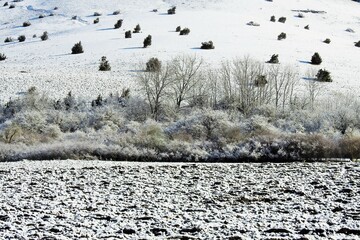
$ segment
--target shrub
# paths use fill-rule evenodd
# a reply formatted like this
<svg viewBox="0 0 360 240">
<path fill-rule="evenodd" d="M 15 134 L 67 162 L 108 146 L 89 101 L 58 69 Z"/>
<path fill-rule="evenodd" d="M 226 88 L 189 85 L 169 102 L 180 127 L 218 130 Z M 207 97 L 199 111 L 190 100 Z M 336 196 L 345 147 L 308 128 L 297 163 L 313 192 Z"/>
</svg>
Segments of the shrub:
<svg viewBox="0 0 360 240">
<path fill-rule="evenodd" d="M 139 33 L 141 30 L 141 28 L 139 24 L 138 23 L 134 29 L 133 33 Z"/>
<path fill-rule="evenodd" d="M 355 44 L 356 47 L 360 47 L 360 41 L 359 41 L 356 43 Z"/>
<path fill-rule="evenodd" d="M 276 20 L 275 16 L 271 16 L 270 21 L 272 22 L 276 22 Z"/>
<path fill-rule="evenodd" d="M 111 69 L 111 67 L 106 57 L 104 55 L 101 59 L 99 69 L 99 71 L 110 71 Z"/>
<path fill-rule="evenodd" d="M 41 37 L 40 35 L 41 40 L 44 41 L 48 40 L 48 33 L 46 30 L 42 35 Z"/>
<path fill-rule="evenodd" d="M 54 7 L 53 10 L 58 10 L 58 7 Z"/>
<path fill-rule="evenodd" d="M 7 58 L 5 54 L 1 53 L 0 54 L 0 61 L 3 61 L 7 59 L 5 58 Z"/>
<path fill-rule="evenodd" d="M 131 30 L 129 30 L 125 32 L 125 38 L 132 38 L 132 34 Z"/>
<path fill-rule="evenodd" d="M 286 33 L 282 32 L 282 33 L 278 35 L 278 40 L 286 39 Z"/>
<path fill-rule="evenodd" d="M 176 7 L 175 6 L 169 9 L 168 10 L 168 14 L 171 15 L 176 13 Z"/>
<path fill-rule="evenodd" d="M 310 30 L 309 25 L 306 25 L 304 28 L 304 29 L 309 30 L 309 28 Z"/>
<path fill-rule="evenodd" d="M 95 17 L 100 16 L 102 15 L 102 14 L 98 12 L 94 12 L 93 16 L 97 16 Z"/>
<path fill-rule="evenodd" d="M 267 61 L 267 63 L 276 64 L 280 63 L 279 62 L 278 58 L 278 54 L 273 54 L 270 59 L 271 60 Z"/>
<path fill-rule="evenodd" d="M 33 38 L 36 38 L 38 36 L 35 34 L 34 33 Z"/>
<path fill-rule="evenodd" d="M 181 26 L 177 26 L 176 28 L 176 32 L 180 32 L 181 30 Z"/>
<path fill-rule="evenodd" d="M 91 106 L 93 107 L 102 106 L 103 104 L 103 99 L 101 95 L 99 94 L 97 98 L 91 102 Z"/>
<path fill-rule="evenodd" d="M 5 43 L 9 42 L 13 42 L 14 41 L 13 38 L 9 37 L 7 37 L 4 41 Z"/>
<path fill-rule="evenodd" d="M 81 41 L 77 43 L 72 47 L 72 54 L 80 54 L 84 52 L 83 49 L 81 42 Z"/>
<path fill-rule="evenodd" d="M 315 52 L 311 59 L 311 64 L 316 65 L 320 65 L 322 63 L 322 59 L 319 54 L 320 53 Z"/>
<path fill-rule="evenodd" d="M 99 23 L 99 18 L 97 18 L 92 22 L 95 24 Z"/>
<path fill-rule="evenodd" d="M 15 4 L 11 4 L 9 7 L 9 9 L 11 9 L 15 8 Z"/>
<path fill-rule="evenodd" d="M 190 29 L 189 28 L 185 28 L 180 31 L 180 35 L 188 35 L 190 33 Z"/>
<path fill-rule="evenodd" d="M 260 87 L 265 85 L 269 82 L 266 80 L 266 76 L 264 75 L 259 75 L 255 81 L 254 84 L 255 86 Z"/>
<path fill-rule="evenodd" d="M 20 42 L 24 42 L 26 39 L 25 35 L 20 35 L 18 38 L 19 43 Z"/>
<path fill-rule="evenodd" d="M 8 2 L 5 2 L 3 6 L 6 7 L 4 6 L 8 6 Z"/>
<path fill-rule="evenodd" d="M 123 21 L 123 19 L 119 19 L 115 24 L 114 27 L 115 29 L 119 29 L 122 25 Z"/>
<path fill-rule="evenodd" d="M 27 27 L 31 25 L 32 24 L 28 21 L 24 22 L 23 23 L 23 27 Z"/>
<path fill-rule="evenodd" d="M 144 48 L 146 48 L 152 44 L 152 37 L 153 36 L 149 35 L 144 39 L 143 44 Z"/>
<path fill-rule="evenodd" d="M 113 15 L 119 15 L 120 14 L 120 10 L 117 10 L 113 12 Z"/>
<path fill-rule="evenodd" d="M 278 22 L 285 23 L 286 21 L 286 17 L 280 17 L 278 20 Z"/>
<path fill-rule="evenodd" d="M 41 19 L 45 17 L 45 15 L 41 14 L 40 16 L 39 14 L 39 19 Z"/>
<path fill-rule="evenodd" d="M 304 18 L 305 17 L 303 13 L 298 13 L 297 17 L 300 18 Z"/>
<path fill-rule="evenodd" d="M 200 43 L 202 44 L 201 49 L 214 49 L 215 48 L 212 41 L 207 41 L 209 42 L 204 42 Z"/>
<path fill-rule="evenodd" d="M 326 38 L 323 42 L 327 44 L 330 44 L 331 42 L 332 41 L 328 38 Z"/>
<path fill-rule="evenodd" d="M 150 58 L 148 62 L 146 64 L 146 71 L 151 72 L 156 72 L 160 71 L 161 67 L 161 60 L 160 62 L 158 58 Z"/>
<path fill-rule="evenodd" d="M 54 16 L 54 13 L 50 13 L 49 16 Z"/>
<path fill-rule="evenodd" d="M 75 15 L 74 17 L 73 15 L 71 19 L 73 20 L 77 20 L 77 16 Z"/>
<path fill-rule="evenodd" d="M 316 77 L 318 81 L 325 82 L 332 82 L 332 78 L 331 77 L 330 72 L 325 69 L 320 69 L 317 74 Z"/>
</svg>

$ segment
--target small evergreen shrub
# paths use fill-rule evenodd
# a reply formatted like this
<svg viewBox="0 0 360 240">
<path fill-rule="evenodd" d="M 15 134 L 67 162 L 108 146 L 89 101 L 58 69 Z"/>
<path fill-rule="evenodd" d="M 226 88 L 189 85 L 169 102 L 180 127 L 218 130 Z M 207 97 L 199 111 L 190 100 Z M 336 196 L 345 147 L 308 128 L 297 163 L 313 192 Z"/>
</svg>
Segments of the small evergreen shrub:
<svg viewBox="0 0 360 240">
<path fill-rule="evenodd" d="M 206 49 L 206 50 L 210 49 L 214 49 L 215 48 L 212 41 L 207 41 L 209 42 L 202 42 L 201 45 L 202 43 L 201 49 Z"/>
<path fill-rule="evenodd" d="M 115 24 L 114 27 L 115 29 L 119 29 L 122 25 L 123 21 L 123 19 L 119 19 Z"/>
<path fill-rule="evenodd" d="M 264 86 L 269 82 L 266 80 L 266 76 L 264 75 L 259 75 L 255 81 L 254 84 L 257 88 L 258 87 Z"/>
<path fill-rule="evenodd" d="M 25 35 L 20 35 L 18 38 L 19 43 L 20 42 L 24 42 L 26 39 Z"/>
<path fill-rule="evenodd" d="M 81 42 L 81 41 L 77 43 L 72 47 L 72 54 L 80 54 L 84 52 L 83 49 Z"/>
<path fill-rule="evenodd" d="M 113 12 L 113 15 L 119 15 L 120 14 L 120 10 L 117 10 Z"/>
<path fill-rule="evenodd" d="M 111 69 L 111 67 L 106 57 L 104 55 L 101 59 L 99 69 L 99 71 L 110 71 Z"/>
<path fill-rule="evenodd" d="M 300 18 L 304 18 L 305 17 L 303 13 L 298 13 L 297 17 Z"/>
<path fill-rule="evenodd" d="M 95 24 L 99 23 L 99 18 L 97 18 L 92 22 Z"/>
<path fill-rule="evenodd" d="M 188 35 L 190 33 L 190 29 L 189 28 L 185 28 L 180 31 L 180 35 Z"/>
<path fill-rule="evenodd" d="M 323 42 L 327 44 L 330 44 L 331 42 L 332 41 L 328 38 L 326 38 Z"/>
<path fill-rule="evenodd" d="M 176 32 L 180 32 L 181 30 L 181 26 L 177 26 L 176 28 Z"/>
<path fill-rule="evenodd" d="M 332 82 L 332 78 L 331 77 L 330 72 L 325 69 L 320 69 L 317 74 L 316 77 L 318 81 L 325 82 Z"/>
<path fill-rule="evenodd" d="M 131 30 L 129 30 L 125 32 L 125 38 L 132 38 L 132 34 Z"/>
<path fill-rule="evenodd" d="M 278 20 L 278 22 L 285 23 L 286 21 L 286 17 L 280 17 Z"/>
<path fill-rule="evenodd" d="M 36 38 L 38 36 L 35 34 L 34 33 L 33 38 Z"/>
<path fill-rule="evenodd" d="M 58 7 L 54 7 L 53 10 L 58 10 Z"/>
<path fill-rule="evenodd" d="M 103 15 L 99 12 L 94 12 L 93 16 L 97 16 L 96 17 Z"/>
<path fill-rule="evenodd" d="M 272 22 L 276 22 L 276 20 L 275 16 L 271 16 L 270 21 Z"/>
<path fill-rule="evenodd" d="M 360 47 L 360 41 L 359 41 L 356 43 L 355 44 L 356 47 Z"/>
<path fill-rule="evenodd" d="M 320 65 L 322 63 L 322 59 L 319 54 L 320 53 L 315 52 L 311 59 L 311 64 L 316 65 Z"/>
<path fill-rule="evenodd" d="M 160 62 L 158 58 L 150 58 L 148 62 L 146 64 L 146 71 L 149 72 L 156 72 L 160 71 L 161 67 L 161 60 Z"/>
<path fill-rule="evenodd" d="M 54 16 L 54 13 L 50 13 L 49 16 Z"/>
<path fill-rule="evenodd" d="M 143 47 L 146 48 L 152 44 L 152 37 L 153 36 L 149 35 L 144 39 L 143 43 Z"/>
<path fill-rule="evenodd" d="M 42 41 L 44 41 L 48 40 L 48 33 L 46 30 L 40 37 Z"/>
<path fill-rule="evenodd" d="M 14 38 L 9 37 L 8 37 L 3 41 L 6 43 L 15 41 L 12 39 Z"/>
<path fill-rule="evenodd" d="M 9 9 L 11 9 L 15 8 L 15 4 L 11 4 L 9 7 Z"/>
<path fill-rule="evenodd" d="M 45 15 L 41 14 L 40 16 L 39 14 L 39 19 L 41 19 L 45 17 Z"/>
<path fill-rule="evenodd" d="M 267 61 L 267 63 L 276 64 L 280 63 L 279 62 L 278 58 L 278 54 L 273 54 L 270 59 L 271 60 Z"/>
<path fill-rule="evenodd" d="M 3 6 L 4 7 L 8 6 L 8 2 L 5 2 Z"/>
<path fill-rule="evenodd" d="M 23 27 L 27 27 L 31 25 L 32 24 L 28 21 L 27 21 L 23 23 Z"/>
<path fill-rule="evenodd" d="M 103 99 L 101 95 L 99 94 L 97 98 L 98 99 L 96 99 L 91 102 L 91 106 L 94 107 L 102 106 L 103 104 Z"/>
<path fill-rule="evenodd" d="M 168 10 L 168 14 L 171 15 L 175 14 L 176 12 L 176 7 L 175 6 L 169 9 Z"/>
<path fill-rule="evenodd" d="M 286 39 L 286 33 L 282 32 L 282 33 L 278 35 L 278 40 Z"/>
<path fill-rule="evenodd" d="M 71 19 L 73 20 L 77 20 L 77 16 L 75 15 L 74 17 L 73 15 Z"/>
<path fill-rule="evenodd" d="M 0 54 L 0 61 L 3 61 L 7 59 L 5 58 L 7 58 L 5 54 L 1 53 Z"/>
<path fill-rule="evenodd" d="M 306 25 L 304 28 L 304 29 L 309 30 L 309 28 L 310 30 L 309 25 Z"/>
<path fill-rule="evenodd" d="M 134 29 L 133 33 L 140 33 L 141 29 L 140 25 L 138 23 Z"/>
</svg>

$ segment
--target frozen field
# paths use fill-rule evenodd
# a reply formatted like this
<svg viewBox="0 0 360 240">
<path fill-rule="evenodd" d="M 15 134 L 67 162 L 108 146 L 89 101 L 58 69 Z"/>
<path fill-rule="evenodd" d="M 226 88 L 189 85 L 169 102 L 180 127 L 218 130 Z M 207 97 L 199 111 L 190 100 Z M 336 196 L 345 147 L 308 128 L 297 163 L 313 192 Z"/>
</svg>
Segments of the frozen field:
<svg viewBox="0 0 360 240">
<path fill-rule="evenodd" d="M 243 164 L 200 164 L 130 163 L 87 161 L 51 161 L 39 162 L 24 161 L 12 163 L 0 163 L 0 239 L 322 239 L 360 239 L 360 179 L 359 175 L 360 165 L 356 163 L 337 163 Z"/>
</svg>

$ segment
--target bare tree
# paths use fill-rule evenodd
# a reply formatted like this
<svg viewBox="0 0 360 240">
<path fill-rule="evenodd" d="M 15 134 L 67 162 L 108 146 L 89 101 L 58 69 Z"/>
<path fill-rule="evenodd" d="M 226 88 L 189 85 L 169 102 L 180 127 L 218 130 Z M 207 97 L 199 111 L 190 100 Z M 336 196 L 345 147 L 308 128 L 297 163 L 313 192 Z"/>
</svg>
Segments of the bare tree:
<svg viewBox="0 0 360 240">
<path fill-rule="evenodd" d="M 312 110 L 313 108 L 314 110 L 314 106 L 316 99 L 319 95 L 323 87 L 321 83 L 317 82 L 315 79 L 316 74 L 316 70 L 314 69 L 308 69 L 306 76 L 307 83 L 306 84 L 306 88 L 308 95 L 308 104 Z"/>
</svg>

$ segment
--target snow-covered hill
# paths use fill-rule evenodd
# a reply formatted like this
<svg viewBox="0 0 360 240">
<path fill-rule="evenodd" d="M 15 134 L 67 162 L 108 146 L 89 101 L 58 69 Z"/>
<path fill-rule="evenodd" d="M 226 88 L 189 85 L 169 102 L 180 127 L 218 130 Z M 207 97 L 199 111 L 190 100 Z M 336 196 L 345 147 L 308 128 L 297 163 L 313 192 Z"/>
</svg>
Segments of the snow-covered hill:
<svg viewBox="0 0 360 240">
<path fill-rule="evenodd" d="M 136 86 L 134 78 L 136 64 L 147 61 L 151 57 L 157 57 L 162 60 L 167 60 L 180 54 L 195 54 L 202 57 L 213 67 L 222 61 L 248 55 L 262 62 L 268 61 L 272 54 L 279 54 L 280 64 L 288 64 L 299 70 L 300 77 L 304 77 L 309 68 L 325 68 L 331 72 L 335 82 L 325 84 L 329 91 L 356 91 L 360 86 L 359 76 L 360 48 L 355 48 L 354 43 L 360 40 L 360 3 L 349 0 L 275 0 L 271 1 L 259 0 L 143 0 L 75 0 L 25 0 L 20 2 L 9 2 L 9 6 L 14 3 L 16 8 L 2 7 L 6 1 L 0 1 L 0 52 L 7 56 L 6 60 L 0 62 L 0 99 L 5 101 L 20 94 L 33 85 L 55 98 L 63 97 L 69 90 L 78 96 L 93 98 L 98 95 L 121 91 L 123 87 L 129 87 L 136 92 Z M 99 59 L 106 55 L 112 67 L 111 72 L 98 72 Z M 319 52 L 324 62 L 318 67 L 314 67 L 307 63 L 315 52 Z M 78 55 L 71 55 L 71 46 L 81 40 L 86 53 Z M 124 39 L 124 32 L 132 29 L 139 23 L 142 30 L 130 39 Z M 215 46 L 215 50 L 207 51 L 199 49 L 201 42 L 212 40 Z M 191 28 L 189 36 L 179 36 L 174 29 L 178 26 Z M 24 42 L 3 43 L 6 37 L 16 38 L 23 34 L 28 39 Z M 143 40 L 150 33 L 153 38 L 152 46 L 146 49 L 142 48 Z M 304 18 L 297 17 L 298 13 L 294 10 L 320 10 L 327 13 L 304 13 Z M 283 16 L 287 18 L 286 23 L 270 22 L 272 14 L 278 18 Z M 99 24 L 93 24 L 94 12 L 102 13 Z M 49 34 L 49 41 L 43 41 L 38 37 L 46 30 Z M 114 24 L 119 19 L 124 19 L 123 26 L 119 29 L 114 29 Z M 175 15 L 168 15 L 166 10 L 175 5 L 177 10 Z M 278 42 L 277 37 L 282 32 L 287 33 L 287 39 Z M 253 27 L 246 24 L 251 21 L 259 23 L 260 27 Z M 24 21 L 30 21 L 31 27 L 21 27 Z M 115 10 L 121 10 L 121 15 L 112 15 Z M 322 43 L 327 38 L 331 38 L 331 44 Z M 303 28 L 309 24 L 309 31 Z M 349 27 L 354 33 L 346 31 Z M 77 20 L 71 20 L 76 14 Z M 45 17 L 39 18 L 42 13 Z"/>
</svg>

